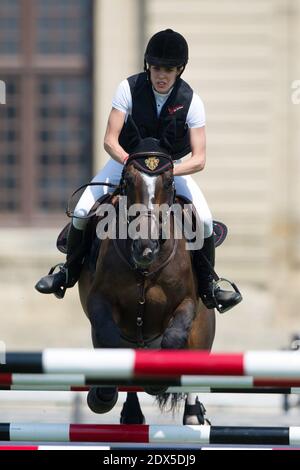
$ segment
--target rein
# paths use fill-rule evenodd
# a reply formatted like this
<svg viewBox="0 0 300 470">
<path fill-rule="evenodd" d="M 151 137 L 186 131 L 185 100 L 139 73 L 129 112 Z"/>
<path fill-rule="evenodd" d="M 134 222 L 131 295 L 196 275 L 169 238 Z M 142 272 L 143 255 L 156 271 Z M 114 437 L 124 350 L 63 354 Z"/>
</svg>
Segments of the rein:
<svg viewBox="0 0 300 470">
<path fill-rule="evenodd" d="M 145 293 L 145 285 L 147 278 L 148 278 L 154 275 L 164 268 L 174 257 L 178 246 L 178 241 L 177 237 L 174 241 L 173 247 L 171 252 L 165 261 L 160 265 L 153 271 L 149 272 L 143 272 L 139 273 L 141 277 L 140 282 L 138 282 L 139 291 L 138 308 L 136 323 L 137 329 L 137 346 L 145 348 L 145 342 L 143 334 L 143 328 L 145 308 L 146 304 Z"/>
<path fill-rule="evenodd" d="M 174 241 L 171 251 L 165 260 L 152 271 L 144 270 L 139 269 L 136 265 L 133 265 L 122 251 L 117 239 L 113 239 L 114 248 L 122 261 L 132 270 L 138 275 L 138 279 L 137 284 L 139 292 L 136 322 L 136 343 L 138 347 L 143 348 L 156 339 L 145 341 L 143 333 L 144 316 L 146 304 L 145 289 L 146 280 L 152 277 L 163 269 L 174 258 L 178 245 L 178 241 L 177 237 Z M 173 163 L 172 159 L 169 155 L 162 152 L 153 152 L 138 152 L 130 155 L 124 167 L 121 180 L 120 189 L 120 195 L 126 195 L 126 186 L 124 183 L 124 175 L 127 168 L 130 163 L 133 163 L 138 170 L 148 174 L 160 174 L 169 169 L 173 169 Z M 150 218 L 152 214 L 145 214 Z"/>
<path fill-rule="evenodd" d="M 148 340 L 146 344 L 143 334 L 144 315 L 146 305 L 145 292 L 145 288 L 146 280 L 161 271 L 164 267 L 168 265 L 170 261 L 174 258 L 178 245 L 178 240 L 179 239 L 175 238 L 171 251 L 165 260 L 152 271 L 142 270 L 138 269 L 138 267 L 130 263 L 128 259 L 122 251 L 118 243 L 118 239 L 113 238 L 113 244 L 116 251 L 121 260 L 133 271 L 138 275 L 139 279 L 137 283 L 139 290 L 138 304 L 138 308 L 136 322 L 136 343 L 139 347 L 143 348 L 152 341 Z"/>
<path fill-rule="evenodd" d="M 73 192 L 68 202 L 67 208 L 66 211 L 66 215 L 71 218 L 86 219 L 90 218 L 94 216 L 94 213 L 92 212 L 84 216 L 78 216 L 74 215 L 74 211 L 70 209 L 70 204 L 72 200 L 72 199 L 78 192 L 91 186 L 105 186 L 116 189 L 120 186 L 119 185 L 105 182 L 91 182 L 81 186 Z"/>
</svg>

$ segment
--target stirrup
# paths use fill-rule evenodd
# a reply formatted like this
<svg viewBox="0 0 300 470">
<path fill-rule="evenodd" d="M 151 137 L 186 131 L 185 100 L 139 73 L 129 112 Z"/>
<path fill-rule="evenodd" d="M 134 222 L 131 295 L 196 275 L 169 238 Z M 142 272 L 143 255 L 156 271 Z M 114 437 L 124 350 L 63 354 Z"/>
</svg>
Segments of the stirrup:
<svg viewBox="0 0 300 470">
<path fill-rule="evenodd" d="M 59 268 L 59 270 L 65 274 L 66 278 L 66 282 L 65 286 L 61 286 L 54 292 L 52 293 L 59 299 L 60 299 L 64 298 L 67 287 L 68 281 L 68 273 L 66 268 L 64 264 L 62 263 L 58 263 L 50 269 L 48 275 L 52 275 L 57 268 Z"/>
<path fill-rule="evenodd" d="M 242 301 L 242 297 L 240 292 L 238 288 L 235 283 L 230 281 L 227 279 L 223 278 L 219 278 L 218 280 L 213 282 L 212 286 L 212 290 L 211 297 L 216 309 L 220 312 L 218 313 L 224 313 L 231 309 L 231 308 L 236 305 L 231 305 L 227 307 L 224 307 L 220 304 L 218 302 L 216 298 L 215 292 L 219 289 L 221 289 L 222 288 L 218 285 L 222 282 L 225 282 L 229 284 L 232 289 L 238 294 L 240 295 Z"/>
</svg>

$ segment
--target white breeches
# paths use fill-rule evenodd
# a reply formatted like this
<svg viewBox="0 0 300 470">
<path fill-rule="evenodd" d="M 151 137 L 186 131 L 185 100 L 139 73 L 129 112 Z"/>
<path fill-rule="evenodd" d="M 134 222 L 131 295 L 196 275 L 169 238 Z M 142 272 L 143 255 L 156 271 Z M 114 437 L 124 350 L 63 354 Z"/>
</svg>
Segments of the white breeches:
<svg viewBox="0 0 300 470">
<path fill-rule="evenodd" d="M 211 236 L 213 232 L 213 227 L 212 216 L 206 201 L 201 190 L 191 176 L 187 175 L 188 176 L 174 176 L 176 192 L 179 195 L 185 196 L 193 202 L 200 219 L 204 225 L 204 238 Z M 88 186 L 85 190 L 77 204 L 74 211 L 74 215 L 78 217 L 87 215 L 94 204 L 100 197 L 108 192 L 110 188 L 103 186 Z M 111 158 L 106 164 L 103 169 L 99 171 L 97 175 L 93 178 L 92 182 L 103 182 L 115 184 L 118 184 L 120 180 L 123 166 Z M 88 219 L 73 218 L 73 225 L 79 229 L 84 229 Z"/>
</svg>

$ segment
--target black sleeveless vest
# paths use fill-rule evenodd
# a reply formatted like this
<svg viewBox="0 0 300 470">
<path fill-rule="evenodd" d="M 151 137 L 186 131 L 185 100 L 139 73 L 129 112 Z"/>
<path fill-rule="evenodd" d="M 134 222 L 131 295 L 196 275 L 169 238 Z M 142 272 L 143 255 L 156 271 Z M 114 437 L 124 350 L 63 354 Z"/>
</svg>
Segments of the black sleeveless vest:
<svg viewBox="0 0 300 470">
<path fill-rule="evenodd" d="M 180 78 L 178 78 L 170 95 L 162 108 L 159 118 L 157 112 L 155 97 L 153 92 L 151 83 L 146 72 L 131 76 L 128 79 L 132 97 L 132 117 L 139 130 L 142 138 L 151 137 L 159 139 L 163 135 L 164 131 L 172 119 L 176 119 L 176 138 L 172 146 L 171 155 L 174 160 L 181 158 L 191 152 L 189 130 L 186 121 L 187 116 L 193 95 L 193 91 L 189 85 Z M 119 137 L 119 142 L 126 152 L 131 153 L 133 149 L 130 148 L 129 140 L 126 134 L 126 124 L 125 122 Z"/>
</svg>

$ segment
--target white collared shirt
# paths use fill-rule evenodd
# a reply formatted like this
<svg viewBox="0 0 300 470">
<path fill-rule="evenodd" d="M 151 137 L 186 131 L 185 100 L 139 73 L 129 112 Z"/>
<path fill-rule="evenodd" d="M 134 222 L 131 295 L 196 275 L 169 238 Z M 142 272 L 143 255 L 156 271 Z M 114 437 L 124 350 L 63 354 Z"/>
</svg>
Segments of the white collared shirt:
<svg viewBox="0 0 300 470">
<path fill-rule="evenodd" d="M 113 98 L 112 103 L 112 107 L 121 111 L 126 114 L 126 120 L 128 115 L 132 113 L 132 97 L 130 88 L 129 83 L 127 79 L 124 79 L 119 85 Z M 192 99 L 187 115 L 186 122 L 189 128 L 197 128 L 205 126 L 205 110 L 203 102 L 199 96 L 194 91 Z M 158 117 L 165 102 L 168 98 L 172 90 L 172 89 L 166 94 L 161 94 L 153 90 L 156 102 Z"/>
</svg>

